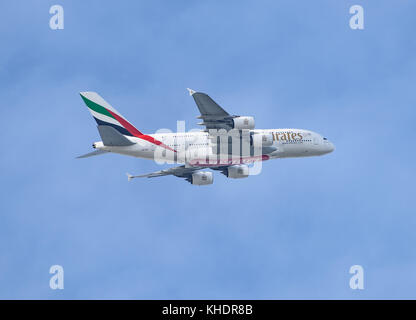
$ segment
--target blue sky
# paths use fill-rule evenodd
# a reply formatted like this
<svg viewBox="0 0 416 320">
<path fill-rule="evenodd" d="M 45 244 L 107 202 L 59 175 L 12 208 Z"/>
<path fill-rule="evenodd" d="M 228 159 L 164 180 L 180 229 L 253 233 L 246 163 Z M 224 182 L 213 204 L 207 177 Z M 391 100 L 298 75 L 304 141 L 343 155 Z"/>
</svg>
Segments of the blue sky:
<svg viewBox="0 0 416 320">
<path fill-rule="evenodd" d="M 112 1 L 54 1 L 3 1 L 0 5 L 0 95 L 3 120 L 0 165 L 0 298 L 79 299 L 229 299 L 325 299 L 415 298 L 416 287 L 415 214 L 414 192 L 415 170 L 414 162 L 416 57 L 414 1 L 368 1 Z M 94 123 L 77 92 L 97 91 L 143 132 L 150 133 L 162 128 L 176 129 L 176 120 L 186 120 L 188 130 L 196 127 L 198 110 L 186 91 L 188 87 L 208 93 L 230 113 L 255 116 L 257 128 L 306 128 L 323 134 L 336 144 L 335 152 L 324 157 L 265 161 L 261 175 L 235 181 L 216 173 L 212 187 L 196 187 L 173 177 L 126 182 L 125 172 L 141 174 L 161 169 L 154 162 L 114 155 L 78 160 L 74 156 L 91 151 L 91 143 L 100 139 Z M 360 3 L 365 9 L 365 30 L 349 29 L 349 6 Z M 355 292 L 349 288 L 349 267 L 358 264 L 364 266 L 365 290 Z M 65 13 L 65 30 L 52 31 L 49 27 L 49 7 L 61 3 Z M 49 267 L 55 264 L 64 266 L 65 290 L 49 289 Z"/>
</svg>

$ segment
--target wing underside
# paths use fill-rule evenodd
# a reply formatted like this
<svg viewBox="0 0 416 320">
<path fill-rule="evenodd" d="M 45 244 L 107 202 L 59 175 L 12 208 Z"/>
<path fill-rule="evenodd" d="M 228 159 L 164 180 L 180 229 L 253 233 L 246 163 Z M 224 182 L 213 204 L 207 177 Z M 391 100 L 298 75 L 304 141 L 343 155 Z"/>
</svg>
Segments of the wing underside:
<svg viewBox="0 0 416 320">
<path fill-rule="evenodd" d="M 187 168 L 183 165 L 181 166 L 175 167 L 150 173 L 149 174 L 139 175 L 131 175 L 127 173 L 127 176 L 129 181 L 134 178 L 149 178 L 165 176 L 169 175 L 173 175 L 177 177 L 184 178 L 188 181 L 189 181 L 190 183 L 192 174 L 197 171 L 203 169 L 202 167 L 195 167 Z"/>
<path fill-rule="evenodd" d="M 238 117 L 234 115 L 231 115 L 220 106 L 210 97 L 206 93 L 197 92 L 193 90 L 188 88 L 189 93 L 193 97 L 196 104 L 201 114 L 198 118 L 204 121 L 198 124 L 205 126 L 207 130 L 212 129 L 222 129 L 229 130 L 233 128 L 233 118 Z"/>
</svg>

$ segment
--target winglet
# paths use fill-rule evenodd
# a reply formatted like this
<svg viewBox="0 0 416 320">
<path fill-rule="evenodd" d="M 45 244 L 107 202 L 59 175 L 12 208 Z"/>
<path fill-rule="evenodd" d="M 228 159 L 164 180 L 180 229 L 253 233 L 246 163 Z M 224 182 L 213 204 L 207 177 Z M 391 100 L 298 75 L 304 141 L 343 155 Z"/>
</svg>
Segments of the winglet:
<svg viewBox="0 0 416 320">
<path fill-rule="evenodd" d="M 128 177 L 128 181 L 132 181 L 130 180 L 134 178 L 134 176 L 133 176 L 128 173 L 126 173 L 127 177 Z"/>
<path fill-rule="evenodd" d="M 189 91 L 189 95 L 192 96 L 193 96 L 194 92 L 195 93 L 197 92 L 189 88 L 186 89 Z"/>
</svg>

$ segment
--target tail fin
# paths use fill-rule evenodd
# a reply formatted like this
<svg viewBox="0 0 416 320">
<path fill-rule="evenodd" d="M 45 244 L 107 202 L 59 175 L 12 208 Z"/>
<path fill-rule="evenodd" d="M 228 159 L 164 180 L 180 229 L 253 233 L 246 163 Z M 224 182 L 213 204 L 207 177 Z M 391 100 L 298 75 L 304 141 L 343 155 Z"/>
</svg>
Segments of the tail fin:
<svg viewBox="0 0 416 320">
<path fill-rule="evenodd" d="M 127 138 L 115 129 L 114 127 L 105 125 L 99 125 L 98 128 L 99 133 L 102 139 L 104 146 L 129 146 L 134 144 L 136 143 L 132 142 Z"/>
<path fill-rule="evenodd" d="M 98 94 L 95 92 L 81 92 L 80 94 L 83 100 L 87 107 L 99 126 L 110 126 L 116 129 L 120 133 L 124 135 L 131 136 L 139 136 L 144 135 L 131 124 L 117 111 Z"/>
</svg>

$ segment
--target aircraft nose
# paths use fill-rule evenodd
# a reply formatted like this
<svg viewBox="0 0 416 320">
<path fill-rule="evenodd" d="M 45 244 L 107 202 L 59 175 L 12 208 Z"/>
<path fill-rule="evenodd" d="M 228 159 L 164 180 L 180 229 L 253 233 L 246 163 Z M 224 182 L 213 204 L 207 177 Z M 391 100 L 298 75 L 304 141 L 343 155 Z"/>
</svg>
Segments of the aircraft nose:
<svg viewBox="0 0 416 320">
<path fill-rule="evenodd" d="M 333 152 L 335 149 L 335 147 L 333 143 L 327 140 L 326 140 L 322 147 L 322 152 L 323 154 L 327 154 Z"/>
</svg>

